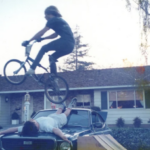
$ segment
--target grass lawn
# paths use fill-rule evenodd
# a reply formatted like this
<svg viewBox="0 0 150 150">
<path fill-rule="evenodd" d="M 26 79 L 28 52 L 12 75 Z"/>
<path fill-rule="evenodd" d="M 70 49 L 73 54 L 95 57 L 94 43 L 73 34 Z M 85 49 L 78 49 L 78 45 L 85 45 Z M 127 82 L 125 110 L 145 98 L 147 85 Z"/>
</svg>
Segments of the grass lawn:
<svg viewBox="0 0 150 150">
<path fill-rule="evenodd" d="M 150 150 L 150 129 L 142 128 L 112 128 L 112 136 L 122 145 L 128 150 Z"/>
</svg>

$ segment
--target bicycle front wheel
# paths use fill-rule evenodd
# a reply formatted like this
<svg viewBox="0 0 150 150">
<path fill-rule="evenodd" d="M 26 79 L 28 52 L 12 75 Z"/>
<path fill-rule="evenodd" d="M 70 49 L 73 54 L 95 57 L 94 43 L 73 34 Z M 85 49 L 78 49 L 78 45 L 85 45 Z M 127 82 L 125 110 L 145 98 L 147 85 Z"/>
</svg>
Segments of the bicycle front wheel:
<svg viewBox="0 0 150 150">
<path fill-rule="evenodd" d="M 69 89 L 68 86 L 67 82 L 61 77 L 59 76 L 53 76 L 49 78 L 48 79 L 45 84 L 45 91 L 46 97 L 49 98 L 47 99 L 53 103 L 58 104 L 59 104 L 63 102 L 67 99 Z"/>
<path fill-rule="evenodd" d="M 4 69 L 4 75 L 7 81 L 11 83 L 12 84 L 18 85 L 25 81 L 26 77 L 25 75 L 26 71 L 26 69 L 22 62 L 16 59 L 11 59 L 13 60 L 10 60 L 5 64 Z"/>
</svg>

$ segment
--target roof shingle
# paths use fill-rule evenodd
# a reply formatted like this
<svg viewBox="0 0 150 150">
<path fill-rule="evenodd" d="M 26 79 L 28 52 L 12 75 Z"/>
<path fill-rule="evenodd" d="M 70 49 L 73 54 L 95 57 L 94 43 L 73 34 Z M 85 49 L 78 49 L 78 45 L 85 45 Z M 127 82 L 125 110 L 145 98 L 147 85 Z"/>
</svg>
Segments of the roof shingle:
<svg viewBox="0 0 150 150">
<path fill-rule="evenodd" d="M 150 81 L 150 66 L 144 66 L 144 72 L 141 67 L 141 73 L 140 71 L 140 67 L 119 68 L 115 68 L 96 70 L 90 70 L 76 71 L 64 72 L 58 73 L 58 75 L 63 77 L 67 82 L 70 88 L 80 88 L 93 87 L 110 86 L 114 86 L 131 85 L 135 85 L 137 80 L 145 80 Z M 30 90 L 37 90 L 42 89 L 45 87 L 40 85 L 31 77 L 28 77 L 26 81 L 20 85 L 13 85 L 9 83 L 5 80 L 4 76 L 1 76 L 0 79 L 0 92 L 5 91 L 11 91 Z"/>
</svg>

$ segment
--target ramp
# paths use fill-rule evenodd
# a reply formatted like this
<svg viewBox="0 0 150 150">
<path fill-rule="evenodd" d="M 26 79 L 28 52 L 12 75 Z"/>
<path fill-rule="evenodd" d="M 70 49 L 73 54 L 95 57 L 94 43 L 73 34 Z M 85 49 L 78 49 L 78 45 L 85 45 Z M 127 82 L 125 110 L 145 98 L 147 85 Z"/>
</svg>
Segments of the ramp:
<svg viewBox="0 0 150 150">
<path fill-rule="evenodd" d="M 102 135 L 98 135 L 88 136 L 82 137 L 78 137 L 77 146 L 79 147 L 76 149 L 81 150 L 128 150 L 125 148 L 119 143 L 109 134 L 105 135 L 104 134 Z"/>
</svg>

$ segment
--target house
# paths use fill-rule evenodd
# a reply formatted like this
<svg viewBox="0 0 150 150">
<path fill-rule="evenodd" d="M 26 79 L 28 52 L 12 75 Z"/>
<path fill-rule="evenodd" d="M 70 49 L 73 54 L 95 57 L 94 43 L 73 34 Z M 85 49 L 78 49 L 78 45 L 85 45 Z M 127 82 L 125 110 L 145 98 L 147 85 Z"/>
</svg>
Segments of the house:
<svg viewBox="0 0 150 150">
<path fill-rule="evenodd" d="M 121 117 L 124 119 L 126 124 L 132 124 L 135 117 L 141 117 L 143 124 L 148 124 L 150 117 L 150 91 L 149 87 L 150 75 L 150 66 L 146 66 L 142 67 L 115 68 L 96 70 L 75 71 L 69 72 L 62 72 L 57 74 L 66 79 L 69 85 L 69 95 L 66 103 L 69 103 L 69 100 L 74 96 L 78 97 L 77 107 L 87 107 L 96 106 L 100 107 L 102 111 L 107 111 L 108 113 L 107 124 L 115 124 L 117 119 Z M 9 83 L 5 80 L 4 76 L 0 76 L 0 126 L 11 124 L 11 114 L 16 110 L 20 116 L 20 122 L 24 121 L 24 96 L 28 91 L 30 95 L 30 116 L 34 112 L 36 112 L 42 109 L 47 109 L 52 108 L 57 106 L 48 101 L 44 93 L 44 87 L 38 84 L 32 77 L 28 77 L 26 81 L 20 85 L 13 85 Z"/>
</svg>

